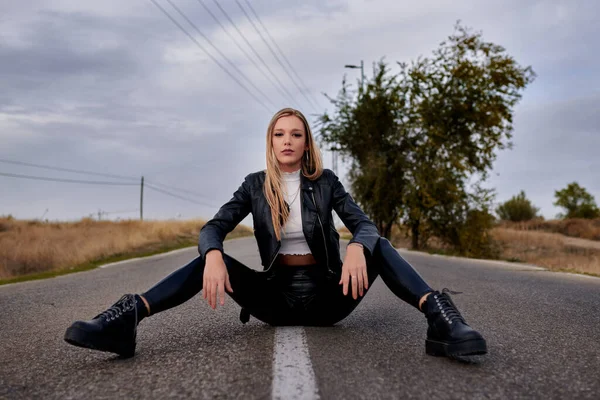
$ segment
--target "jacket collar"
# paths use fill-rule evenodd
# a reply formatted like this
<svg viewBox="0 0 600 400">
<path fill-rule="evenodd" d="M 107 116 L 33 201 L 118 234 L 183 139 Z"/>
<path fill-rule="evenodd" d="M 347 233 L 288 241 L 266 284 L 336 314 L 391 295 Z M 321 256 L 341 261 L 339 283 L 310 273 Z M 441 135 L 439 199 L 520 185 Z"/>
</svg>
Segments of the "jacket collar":
<svg viewBox="0 0 600 400">
<path fill-rule="evenodd" d="M 302 190 L 312 190 L 309 188 L 312 188 L 313 184 L 312 182 L 301 173 L 300 176 L 301 180 L 301 184 Z"/>
<path fill-rule="evenodd" d="M 317 211 L 314 202 L 316 201 L 315 192 L 315 186 L 313 181 L 311 181 L 303 175 L 301 173 L 301 185 L 303 197 L 302 203 L 304 208 L 311 211 Z"/>
</svg>

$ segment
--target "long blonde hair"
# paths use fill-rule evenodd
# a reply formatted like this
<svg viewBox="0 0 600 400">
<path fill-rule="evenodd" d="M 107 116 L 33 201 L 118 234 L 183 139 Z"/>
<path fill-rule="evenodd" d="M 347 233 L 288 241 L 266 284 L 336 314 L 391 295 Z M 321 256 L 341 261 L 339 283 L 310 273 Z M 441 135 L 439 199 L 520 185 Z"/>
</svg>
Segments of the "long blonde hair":
<svg viewBox="0 0 600 400">
<path fill-rule="evenodd" d="M 321 176 L 323 172 L 323 165 L 320 151 L 315 142 L 308 122 L 304 115 L 299 111 L 292 108 L 284 108 L 276 113 L 272 118 L 268 126 L 267 132 L 266 149 L 266 176 L 263 189 L 266 199 L 271 209 L 271 216 L 274 229 L 277 240 L 281 240 L 281 228 L 287 221 L 289 216 L 289 212 L 284 199 L 282 187 L 282 175 L 276 155 L 273 149 L 273 132 L 275 124 L 279 118 L 287 116 L 296 116 L 303 122 L 306 134 L 308 150 L 303 153 L 302 160 L 301 173 L 310 180 L 314 180 Z"/>
</svg>

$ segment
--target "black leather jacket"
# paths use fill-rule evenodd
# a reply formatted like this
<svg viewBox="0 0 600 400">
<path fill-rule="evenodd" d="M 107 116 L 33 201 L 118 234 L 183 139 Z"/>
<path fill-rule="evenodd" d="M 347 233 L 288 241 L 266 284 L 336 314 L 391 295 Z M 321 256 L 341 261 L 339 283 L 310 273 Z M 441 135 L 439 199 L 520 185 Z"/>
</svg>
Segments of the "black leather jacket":
<svg viewBox="0 0 600 400">
<path fill-rule="evenodd" d="M 380 236 L 376 226 L 365 214 L 346 191 L 336 175 L 330 169 L 324 169 L 323 174 L 313 182 L 301 174 L 301 210 L 303 231 L 308 245 L 313 255 L 319 264 L 325 266 L 330 274 L 341 276 L 341 261 L 339 245 L 339 235 L 333 223 L 332 210 L 334 210 L 353 236 L 349 243 L 357 242 L 363 245 L 366 254 L 372 254 L 376 244 Z M 263 192 L 263 186 L 266 174 L 264 170 L 249 174 L 230 200 L 220 208 L 213 218 L 204 225 L 200 232 L 198 251 L 203 258 L 209 250 L 217 249 L 223 252 L 223 241 L 227 234 L 231 231 L 251 212 L 253 216 L 254 231 L 264 271 L 268 271 L 273 265 L 282 243 L 276 239 L 271 218 L 270 208 Z"/>
</svg>

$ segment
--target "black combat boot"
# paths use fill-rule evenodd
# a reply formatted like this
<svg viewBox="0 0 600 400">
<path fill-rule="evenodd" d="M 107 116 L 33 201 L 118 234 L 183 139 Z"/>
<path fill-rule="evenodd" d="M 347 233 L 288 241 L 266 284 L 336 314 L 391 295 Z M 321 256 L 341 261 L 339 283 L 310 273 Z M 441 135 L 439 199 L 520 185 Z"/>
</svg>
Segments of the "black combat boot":
<svg viewBox="0 0 600 400">
<path fill-rule="evenodd" d="M 428 326 L 426 344 L 426 353 L 435 356 L 446 356 L 450 357 L 487 354 L 487 349 L 486 342 L 480 333 L 474 330 L 467 324 L 448 294 L 448 292 L 455 294 L 460 292 L 452 292 L 447 289 L 443 289 L 442 293 L 435 291 L 428 296 L 422 307 L 428 322 Z"/>
<path fill-rule="evenodd" d="M 65 341 L 76 346 L 116 353 L 125 358 L 131 357 L 135 354 L 137 325 L 141 319 L 145 317 L 147 313 L 144 303 L 138 295 L 126 294 L 112 306 L 89 321 L 76 321 L 67 329 L 64 337 Z"/>
</svg>

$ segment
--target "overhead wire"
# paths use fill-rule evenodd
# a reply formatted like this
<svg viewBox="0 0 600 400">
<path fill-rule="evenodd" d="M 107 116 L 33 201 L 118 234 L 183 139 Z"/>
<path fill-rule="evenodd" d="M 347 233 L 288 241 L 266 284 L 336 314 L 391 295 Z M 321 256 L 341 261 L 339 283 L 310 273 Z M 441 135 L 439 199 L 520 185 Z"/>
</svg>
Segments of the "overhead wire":
<svg viewBox="0 0 600 400">
<path fill-rule="evenodd" d="M 0 159 L 0 162 L 5 163 L 33 167 L 45 169 L 82 174 L 101 176 L 115 178 L 120 179 L 139 180 L 140 178 L 133 177 L 120 175 L 103 173 L 72 169 L 68 168 L 55 167 L 46 165 L 36 164 L 25 162 L 18 161 L 14 160 Z"/>
<path fill-rule="evenodd" d="M 198 192 L 180 188 L 152 181 L 145 181 L 148 183 L 152 185 L 157 186 L 160 188 L 162 187 L 164 190 L 168 189 L 178 191 L 185 193 L 194 195 L 205 199 L 210 201 L 211 199 L 206 198 L 205 195 L 198 193 Z"/>
<path fill-rule="evenodd" d="M 0 159 L 0 162 L 3 162 L 11 164 L 27 166 L 59 171 L 110 177 L 116 178 L 136 180 L 136 183 L 132 182 L 131 183 L 102 181 L 79 180 L 73 179 L 49 177 L 18 174 L 4 172 L 0 172 L 0 176 L 15 178 L 71 183 L 92 184 L 108 185 L 127 186 L 136 186 L 140 185 L 139 180 L 141 178 L 130 177 L 122 175 L 99 173 L 100 172 L 87 171 L 69 168 L 56 167 L 13 160 Z M 169 185 L 154 181 L 145 180 L 145 185 L 149 184 L 164 188 L 182 192 L 198 196 L 210 201 L 206 196 L 198 192 Z"/>
<path fill-rule="evenodd" d="M 225 72 L 252 97 L 260 104 L 268 110 L 267 106 L 258 98 L 211 54 L 159 4 L 154 0 L 149 0 L 185 34 L 202 50 Z M 138 183 L 130 183 L 99 181 L 78 180 L 5 173 L 0 173 L 1 176 L 38 180 L 71 183 L 128 186 L 138 185 Z M 134 177 L 55 167 L 9 160 L 0 159 L 1 162 L 68 172 L 131 180 L 137 180 L 140 178 Z M 196 26 L 171 0 L 167 0 L 172 7 L 238 72 L 261 94 L 268 99 L 268 97 L 245 76 Z M 213 0 L 217 6 L 230 22 L 264 65 L 277 81 L 289 97 L 294 98 L 256 51 L 226 12 L 217 1 Z M 308 99 L 303 91 L 289 73 L 239 2 L 235 0 L 261 38 L 281 66 L 308 102 L 314 109 L 314 104 Z M 266 28 L 251 5 L 247 2 L 250 9 L 265 31 L 300 81 L 304 84 Z M 214 206 L 206 203 L 196 201 L 161 189 L 150 184 L 146 184 L 149 188 L 170 196 L 203 205 Z M 233 40 L 231 35 L 205 5 L 201 2 L 204 7 Z M 172 189 L 200 196 L 199 194 L 185 189 L 170 187 Z M 268 78 L 249 55 L 244 50 L 244 53 L 264 75 Z M 154 182 L 154 185 L 166 187 L 170 186 Z M 238 43 L 234 40 L 235 44 L 241 49 Z"/>
<path fill-rule="evenodd" d="M 57 178 L 45 177 L 34 176 L 17 174 L 8 173 L 4 173 L 0 172 L 0 176 L 37 180 L 50 181 L 63 182 L 70 183 L 91 184 L 104 185 L 127 186 L 136 186 L 140 184 L 138 183 L 113 182 L 101 181 L 95 181 L 77 180 Z"/>
<path fill-rule="evenodd" d="M 226 73 L 239 85 L 258 103 L 264 107 L 267 111 L 271 112 L 268 106 L 258 98 L 241 82 L 228 70 L 210 53 L 178 22 L 161 6 L 154 0 L 149 0 L 183 32 L 203 51 Z"/>
<path fill-rule="evenodd" d="M 294 97 L 288 90 L 286 86 L 285 86 L 260 55 L 246 37 L 237 26 L 229 15 L 218 2 L 217 0 L 212 0 L 215 4 L 225 16 L 238 33 L 243 39 L 253 52 L 254 54 L 261 62 L 278 83 L 288 96 L 293 99 Z M 297 108 L 299 104 L 297 100 L 293 101 Z"/>
<path fill-rule="evenodd" d="M 257 20 L 264 30 L 267 35 L 275 46 L 291 70 L 299 80 L 301 84 L 308 93 L 316 106 L 319 107 L 319 103 L 308 89 L 307 85 L 303 81 L 295 69 L 276 42 L 269 32 L 269 31 L 262 21 L 249 1 L 245 0 L 245 2 Z"/>
<path fill-rule="evenodd" d="M 294 103 L 294 100 L 285 93 L 273 80 L 258 64 L 247 52 L 238 42 L 237 40 L 229 31 L 213 12 L 206 5 L 203 0 L 197 0 L 202 6 L 205 10 L 211 16 L 215 22 L 217 22 L 230 39 L 235 43 L 238 48 L 246 57 L 257 69 L 271 84 L 287 101 Z"/>
<path fill-rule="evenodd" d="M 313 104 L 308 98 L 301 87 L 296 83 L 296 81 L 293 77 L 288 71 L 270 45 L 259 30 L 254 22 L 250 17 L 239 1 L 235 0 L 236 4 L 237 4 L 260 37 L 276 60 L 290 79 L 298 89 L 307 101 L 313 108 L 315 112 L 318 112 L 316 108 Z"/>
<path fill-rule="evenodd" d="M 218 47 L 216 47 L 208 37 L 183 13 L 180 8 L 175 5 L 171 0 L 166 0 L 179 14 L 182 18 L 186 20 L 199 35 L 203 37 L 216 52 L 241 76 L 259 93 L 264 97 L 271 106 L 271 107 L 275 108 L 269 97 L 247 77 Z"/>
<path fill-rule="evenodd" d="M 150 185 L 145 185 L 149 188 L 156 191 L 164 194 L 170 196 L 200 205 L 202 205 L 214 208 L 218 208 L 217 206 L 203 202 L 201 202 L 182 196 L 172 193 L 149 184 Z"/>
</svg>

